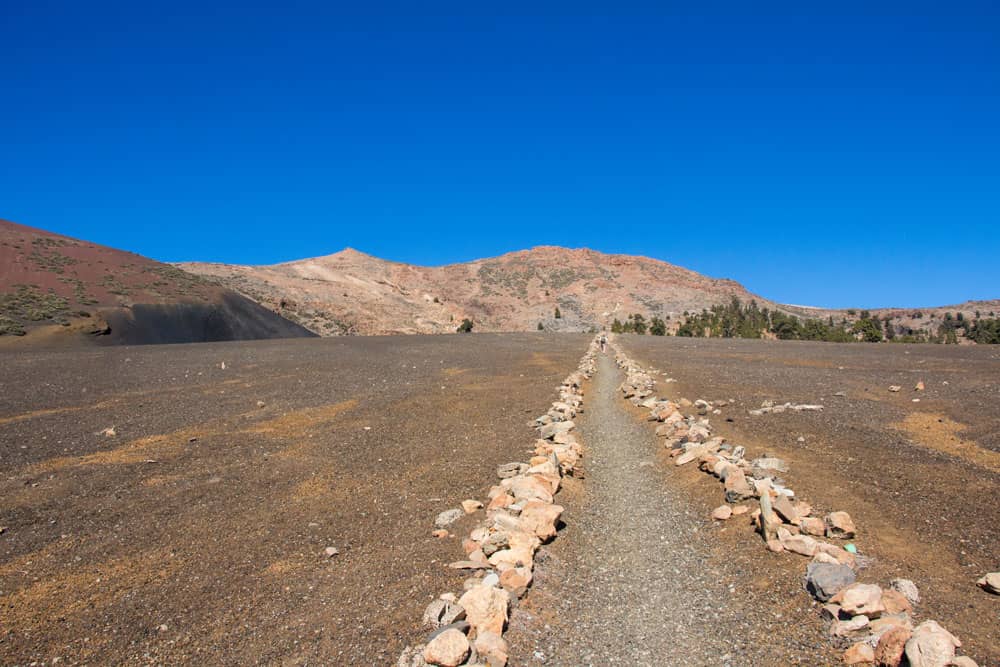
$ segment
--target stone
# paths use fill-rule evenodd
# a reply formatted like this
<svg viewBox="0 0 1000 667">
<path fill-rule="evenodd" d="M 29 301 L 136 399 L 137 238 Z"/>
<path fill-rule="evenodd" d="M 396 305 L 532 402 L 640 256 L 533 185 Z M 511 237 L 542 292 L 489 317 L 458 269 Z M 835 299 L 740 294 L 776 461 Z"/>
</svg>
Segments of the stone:
<svg viewBox="0 0 1000 667">
<path fill-rule="evenodd" d="M 528 467 L 525 463 L 514 462 L 512 463 L 503 464 L 497 467 L 497 474 L 499 478 L 504 479 L 516 476 L 523 473 Z"/>
<path fill-rule="evenodd" d="M 846 620 L 832 622 L 830 629 L 830 634 L 837 637 L 843 637 L 869 626 L 869 617 L 862 615 L 858 615 Z"/>
<path fill-rule="evenodd" d="M 787 463 L 782 459 L 775 457 L 762 457 L 753 460 L 751 464 L 752 468 L 758 468 L 764 470 L 770 470 L 780 472 L 788 472 L 789 469 Z"/>
<path fill-rule="evenodd" d="M 768 550 L 774 553 L 780 553 L 784 551 L 784 547 L 780 541 L 776 539 L 768 539 L 766 542 L 766 546 Z"/>
<path fill-rule="evenodd" d="M 957 656 L 949 663 L 949 666 L 954 667 L 978 667 L 977 663 L 972 659 L 966 656 Z"/>
<path fill-rule="evenodd" d="M 423 653 L 423 657 L 429 664 L 444 667 L 456 667 L 463 664 L 470 651 L 470 645 L 468 639 L 464 633 L 456 629 L 450 629 L 438 635 L 425 646 Z"/>
<path fill-rule="evenodd" d="M 896 385 L 892 385 L 887 389 L 891 392 L 895 393 L 901 391 L 902 386 Z"/>
<path fill-rule="evenodd" d="M 519 522 L 522 528 L 542 540 L 549 540 L 557 534 L 557 523 L 564 509 L 562 506 L 529 499 L 524 505 L 519 518 Z"/>
<path fill-rule="evenodd" d="M 502 572 L 499 577 L 499 583 L 503 589 L 518 597 L 522 597 L 526 592 L 532 581 L 532 573 L 530 569 L 523 567 L 515 567 Z"/>
<path fill-rule="evenodd" d="M 903 594 L 912 606 L 919 604 L 920 598 L 919 591 L 916 585 L 912 581 L 907 579 L 898 578 L 890 581 L 890 588 Z"/>
<path fill-rule="evenodd" d="M 882 602 L 885 608 L 885 613 L 890 615 L 903 614 L 910 614 L 912 611 L 912 606 L 903 594 L 890 588 L 882 591 Z"/>
<path fill-rule="evenodd" d="M 466 499 L 461 504 L 463 510 L 466 514 L 470 514 L 475 512 L 478 510 L 483 508 L 483 503 L 479 501 L 471 499 Z"/>
<path fill-rule="evenodd" d="M 839 605 L 833 604 L 826 604 L 821 607 L 820 614 L 822 619 L 832 621 L 839 620 L 840 613 L 840 609 Z"/>
<path fill-rule="evenodd" d="M 414 647 L 407 646 L 402 652 L 396 664 L 396 667 L 426 667 L 427 663 L 423 657 L 424 645 L 419 645 Z"/>
<path fill-rule="evenodd" d="M 934 621 L 930 620 L 918 625 L 914 630 L 912 635 L 905 645 L 905 655 L 910 667 L 946 667 L 955 656 L 955 648 L 960 647 L 961 643 L 957 638 Z"/>
<path fill-rule="evenodd" d="M 449 531 L 446 529 L 437 529 L 431 532 L 433 537 L 440 538 L 445 538 L 449 536 Z"/>
<path fill-rule="evenodd" d="M 479 634 L 476 638 L 474 644 L 477 652 L 481 658 L 484 658 L 488 667 L 503 667 L 507 664 L 508 658 L 508 647 L 506 642 L 499 633 L 491 632 L 486 631 Z"/>
<path fill-rule="evenodd" d="M 817 544 L 816 540 L 808 536 L 802 535 L 793 535 L 784 528 L 779 528 L 777 532 L 779 541 L 784 549 L 804 556 L 811 557 L 815 555 L 817 548 Z"/>
<path fill-rule="evenodd" d="M 995 595 L 1000 595 L 1000 572 L 993 572 L 987 574 L 978 580 L 977 583 L 983 590 Z"/>
<path fill-rule="evenodd" d="M 435 629 L 443 626 L 452 624 L 465 618 L 465 611 L 460 605 L 439 598 L 431 602 L 425 610 L 422 619 L 423 623 Z"/>
<path fill-rule="evenodd" d="M 812 595 L 822 602 L 826 602 L 841 590 L 856 582 L 856 575 L 850 567 L 838 564 L 812 562 L 807 566 L 806 577 L 806 588 Z"/>
<path fill-rule="evenodd" d="M 480 560 L 473 560 L 470 553 L 470 559 L 452 562 L 447 566 L 453 569 L 466 569 L 475 570 L 490 569 L 490 565 L 489 562 L 484 562 Z M 477 552 L 473 552 L 474 555 Z"/>
<path fill-rule="evenodd" d="M 856 569 L 857 561 L 857 557 L 853 554 L 837 546 L 821 541 L 817 541 L 817 553 L 823 553 L 833 558 L 838 563 Z"/>
<path fill-rule="evenodd" d="M 725 483 L 725 498 L 727 502 L 734 503 L 754 497 L 754 491 L 750 486 L 742 470 L 737 470 L 727 476 Z"/>
<path fill-rule="evenodd" d="M 544 425 L 540 430 L 540 437 L 543 439 L 552 439 L 557 433 L 566 433 L 575 428 L 575 424 L 571 421 L 565 421 L 561 422 L 556 422 Z"/>
<path fill-rule="evenodd" d="M 333 557 L 339 554 L 339 550 L 336 547 L 330 546 L 325 548 L 324 552 L 327 557 Z"/>
<path fill-rule="evenodd" d="M 920 392 L 925 390 L 925 385 L 923 381 L 918 381 L 914 387 L 914 391 Z"/>
<path fill-rule="evenodd" d="M 510 495 L 506 493 L 501 493 L 492 498 L 487 506 L 487 512 L 505 508 L 514 503 L 514 498 Z"/>
<path fill-rule="evenodd" d="M 516 501 L 531 500 L 539 500 L 546 503 L 552 503 L 553 496 L 545 482 L 534 476 L 518 476 L 505 481 L 505 483 L 509 482 L 509 490 L 514 497 Z"/>
<path fill-rule="evenodd" d="M 833 603 L 840 604 L 846 613 L 853 615 L 865 615 L 869 617 L 876 617 L 886 610 L 882 602 L 882 590 L 878 585 L 856 583 L 841 590 L 830 599 Z"/>
<path fill-rule="evenodd" d="M 459 604 L 465 609 L 467 619 L 477 633 L 490 632 L 501 634 L 507 621 L 510 596 L 507 591 L 490 586 L 481 585 L 465 592 L 459 600 Z"/>
<path fill-rule="evenodd" d="M 743 515 L 749 512 L 749 507 L 744 505 L 737 505 L 732 507 L 732 514 L 735 516 Z"/>
<path fill-rule="evenodd" d="M 798 524 L 800 517 L 797 511 L 788 497 L 784 495 L 780 495 L 772 501 L 772 509 L 778 514 L 789 524 Z"/>
<path fill-rule="evenodd" d="M 858 642 L 853 645 L 844 653 L 843 657 L 844 663 L 849 665 L 864 664 L 870 664 L 874 662 L 874 651 L 872 647 L 866 643 L 862 642 Z"/>
<path fill-rule="evenodd" d="M 443 528 L 453 523 L 459 519 L 465 514 L 463 510 L 459 509 L 450 509 L 440 513 L 436 518 L 434 523 L 437 528 Z"/>
<path fill-rule="evenodd" d="M 888 615 L 884 614 L 877 619 L 871 620 L 870 625 L 870 630 L 872 634 L 876 639 L 889 630 L 897 627 L 901 627 L 912 633 L 913 626 L 908 615 L 904 614 L 894 615 Z"/>
<path fill-rule="evenodd" d="M 839 511 L 830 513 L 825 517 L 825 521 L 827 528 L 827 536 L 844 539 L 850 539 L 855 537 L 856 533 L 856 529 L 852 519 L 847 512 Z"/>
<path fill-rule="evenodd" d="M 798 525 L 802 533 L 813 536 L 821 536 L 825 535 L 826 527 L 825 523 L 822 519 L 815 517 L 804 517 L 806 518 L 801 518 Z"/>
<path fill-rule="evenodd" d="M 733 512 L 729 505 L 722 505 L 713 510 L 712 514 L 712 518 L 716 520 L 723 521 L 728 520 L 732 516 Z"/>
<path fill-rule="evenodd" d="M 898 667 L 902 661 L 906 643 L 912 635 L 911 631 L 903 627 L 896 626 L 883 633 L 879 639 L 874 652 L 875 663 L 880 667 Z"/>
</svg>

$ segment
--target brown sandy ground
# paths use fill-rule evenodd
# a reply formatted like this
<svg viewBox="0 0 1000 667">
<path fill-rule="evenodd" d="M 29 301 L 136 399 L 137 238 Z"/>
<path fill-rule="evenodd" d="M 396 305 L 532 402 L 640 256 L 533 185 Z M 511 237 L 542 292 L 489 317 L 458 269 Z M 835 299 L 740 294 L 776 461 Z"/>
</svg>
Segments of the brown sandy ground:
<svg viewBox="0 0 1000 667">
<path fill-rule="evenodd" d="M 734 443 L 746 445 L 750 454 L 771 453 L 789 461 L 792 470 L 785 477 L 798 494 L 822 511 L 847 510 L 862 531 L 855 543 L 876 562 L 861 578 L 886 585 L 892 577 L 911 578 L 920 587 L 922 600 L 916 611 L 917 620 L 935 619 L 962 639 L 965 652 L 983 665 L 1000 665 L 1000 599 L 978 589 L 974 583 L 983 573 L 1000 569 L 1000 382 L 1000 349 L 986 346 L 873 345 L 621 336 L 621 344 L 638 362 L 661 370 L 679 382 L 658 385 L 658 393 L 675 398 L 737 401 L 710 418 L 716 431 Z M 799 587 L 806 559 L 765 553 L 746 525 L 734 525 L 732 520 L 719 530 L 719 551 L 735 560 L 775 562 L 775 567 L 758 568 L 765 581 L 790 595 Z M 685 469 L 668 476 L 668 482 L 688 485 L 708 510 L 722 502 L 721 486 L 705 474 Z M 747 415 L 765 400 L 824 404 L 824 412 Z M 925 383 L 926 391 L 914 392 L 918 380 Z M 901 385 L 900 393 L 888 392 L 889 385 Z"/>
<path fill-rule="evenodd" d="M 420 617 L 426 603 L 443 590 L 460 590 L 464 574 L 444 567 L 461 553 L 457 538 L 432 539 L 433 516 L 469 497 L 484 497 L 500 462 L 523 459 L 535 436 L 529 421 L 548 408 L 559 382 L 576 367 L 590 337 L 539 334 L 485 335 L 270 341 L 30 353 L 0 352 L 0 581 L 0 664 L 86 664 L 278 664 L 369 665 L 393 663 L 403 646 L 423 638 Z M 471 517 L 453 526 L 455 535 L 467 533 Z M 331 559 L 323 553 L 328 545 L 341 551 Z"/>
</svg>

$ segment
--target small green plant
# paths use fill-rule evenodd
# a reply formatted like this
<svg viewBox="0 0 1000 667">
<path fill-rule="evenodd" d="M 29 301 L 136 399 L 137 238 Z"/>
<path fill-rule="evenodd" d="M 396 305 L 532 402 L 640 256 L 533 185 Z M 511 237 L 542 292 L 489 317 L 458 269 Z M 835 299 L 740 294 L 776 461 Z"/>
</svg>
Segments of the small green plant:
<svg viewBox="0 0 1000 667">
<path fill-rule="evenodd" d="M 561 319 L 562 315 L 560 310 L 558 306 L 555 309 L 554 314 L 554 318 L 557 319 Z"/>
<path fill-rule="evenodd" d="M 542 322 L 540 320 L 537 325 L 537 329 L 538 331 L 542 331 L 544 330 L 544 326 Z"/>
<path fill-rule="evenodd" d="M 469 333 L 473 330 L 474 324 L 472 320 L 468 318 L 464 318 L 461 324 L 457 327 L 456 331 L 460 333 Z"/>
</svg>

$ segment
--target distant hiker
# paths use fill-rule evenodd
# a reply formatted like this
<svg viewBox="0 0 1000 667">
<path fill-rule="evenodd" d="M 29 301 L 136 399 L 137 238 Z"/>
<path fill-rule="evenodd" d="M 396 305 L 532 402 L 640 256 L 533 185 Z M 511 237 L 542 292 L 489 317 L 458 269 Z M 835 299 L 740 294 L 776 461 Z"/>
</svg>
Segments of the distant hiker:
<svg viewBox="0 0 1000 667">
<path fill-rule="evenodd" d="M 600 338 L 600 342 L 601 352 L 606 354 L 607 339 L 606 335 L 602 334 Z"/>
</svg>

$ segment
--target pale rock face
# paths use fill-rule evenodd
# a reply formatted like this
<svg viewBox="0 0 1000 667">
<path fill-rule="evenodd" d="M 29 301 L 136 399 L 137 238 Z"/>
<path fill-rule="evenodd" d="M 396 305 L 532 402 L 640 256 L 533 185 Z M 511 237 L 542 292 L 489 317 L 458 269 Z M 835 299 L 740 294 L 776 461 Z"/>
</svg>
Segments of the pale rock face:
<svg viewBox="0 0 1000 667">
<path fill-rule="evenodd" d="M 533 476 L 519 476 L 504 482 L 510 482 L 509 490 L 517 501 L 530 500 L 539 500 L 546 503 L 551 503 L 553 500 L 553 496 L 548 487 L 544 482 Z"/>
<path fill-rule="evenodd" d="M 825 517 L 827 529 L 827 536 L 845 539 L 850 539 L 856 536 L 856 529 L 852 519 L 847 512 L 832 512 Z"/>
<path fill-rule="evenodd" d="M 879 586 L 872 584 L 854 584 L 837 593 L 831 600 L 842 607 L 846 613 L 854 615 L 865 615 L 871 618 L 876 617 L 885 611 L 885 607 L 882 601 L 882 590 Z"/>
<path fill-rule="evenodd" d="M 468 499 L 461 503 L 463 511 L 467 514 L 471 514 L 478 510 L 483 508 L 483 504 L 476 500 Z"/>
<path fill-rule="evenodd" d="M 871 664 L 874 660 L 874 651 L 871 646 L 864 642 L 860 642 L 853 645 L 844 653 L 843 657 L 845 664 L 849 665 L 864 664 Z"/>
<path fill-rule="evenodd" d="M 985 590 L 995 595 L 1000 595 L 1000 572 L 993 572 L 987 574 L 976 583 Z"/>
<path fill-rule="evenodd" d="M 457 667 L 464 662 L 470 651 L 470 644 L 465 634 L 458 629 L 448 629 L 435 637 L 424 647 L 423 656 L 428 664 L 444 667 Z"/>
<path fill-rule="evenodd" d="M 463 510 L 457 509 L 452 509 L 441 512 L 435 519 L 435 526 L 438 528 L 443 528 L 453 523 L 462 517 L 464 514 Z"/>
<path fill-rule="evenodd" d="M 742 470 L 737 470 L 727 476 L 725 484 L 725 495 L 727 502 L 734 503 L 754 497 L 754 491 L 750 486 Z"/>
<path fill-rule="evenodd" d="M 523 529 L 533 534 L 543 541 L 556 536 L 558 520 L 564 510 L 563 506 L 531 500 L 525 503 L 519 518 Z"/>
<path fill-rule="evenodd" d="M 891 581 L 889 586 L 893 589 L 903 594 L 907 599 L 911 605 L 915 605 L 919 604 L 920 598 L 919 591 L 916 585 L 911 580 L 898 578 Z"/>
<path fill-rule="evenodd" d="M 793 535 L 784 528 L 779 528 L 777 532 L 780 543 L 785 550 L 812 558 L 815 554 L 817 549 L 817 542 L 813 538 L 803 535 Z"/>
<path fill-rule="evenodd" d="M 502 588 L 515 596 L 520 597 L 525 594 L 532 581 L 532 573 L 530 569 L 522 567 L 517 567 L 506 570 L 499 576 L 499 582 Z"/>
<path fill-rule="evenodd" d="M 723 505 L 716 508 L 712 513 L 712 518 L 716 520 L 724 521 L 729 519 L 733 513 L 732 509 L 727 505 Z"/>
<path fill-rule="evenodd" d="M 863 615 L 853 616 L 850 620 L 842 621 L 835 621 L 830 628 L 830 632 L 834 637 L 847 636 L 856 631 L 863 629 L 869 625 L 869 618 Z"/>
<path fill-rule="evenodd" d="M 498 633 L 490 632 L 482 632 L 477 637 L 475 641 L 475 647 L 479 655 L 486 660 L 489 667 L 503 667 L 507 664 L 508 658 L 508 647 L 506 642 Z"/>
<path fill-rule="evenodd" d="M 799 523 L 800 530 L 805 534 L 813 536 L 821 536 L 825 535 L 826 526 L 822 519 L 814 517 L 807 517 L 801 519 Z"/>
<path fill-rule="evenodd" d="M 905 655 L 911 667 L 946 667 L 955 656 L 955 648 L 961 646 L 961 642 L 957 638 L 934 621 L 925 621 L 915 628 L 912 635 L 905 645 Z"/>
<path fill-rule="evenodd" d="M 465 592 L 459 600 L 459 605 L 465 609 L 467 620 L 480 636 L 483 632 L 491 632 L 501 635 L 507 621 L 510 598 L 508 591 L 490 586 L 481 585 Z"/>
</svg>

